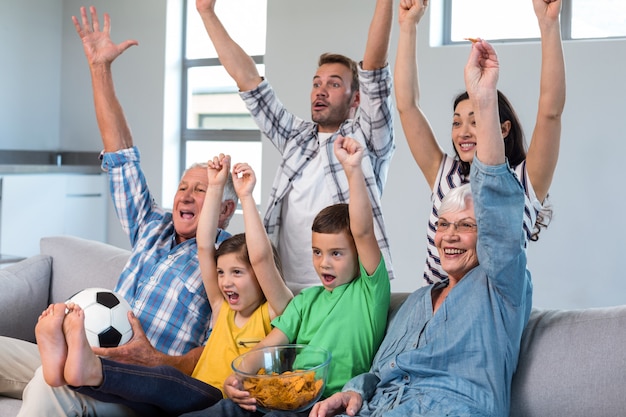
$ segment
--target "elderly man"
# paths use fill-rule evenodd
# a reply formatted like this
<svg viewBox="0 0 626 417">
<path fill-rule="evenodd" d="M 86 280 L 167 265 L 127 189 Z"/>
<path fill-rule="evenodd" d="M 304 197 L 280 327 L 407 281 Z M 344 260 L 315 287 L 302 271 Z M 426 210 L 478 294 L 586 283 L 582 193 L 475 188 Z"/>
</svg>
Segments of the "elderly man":
<svg viewBox="0 0 626 417">
<path fill-rule="evenodd" d="M 183 175 L 174 199 L 172 212 L 165 211 L 155 203 L 140 166 L 140 159 L 120 104 L 115 94 L 111 70 L 111 63 L 128 48 L 138 42 L 129 40 L 117 45 L 110 40 L 110 17 L 105 14 L 103 27 L 99 23 L 95 8 L 91 8 L 91 24 L 86 10 L 81 8 L 81 19 L 73 18 L 76 29 L 82 41 L 91 74 L 96 115 L 103 143 L 102 166 L 108 173 L 113 202 L 123 228 L 129 236 L 132 247 L 132 254 L 115 287 L 132 305 L 135 316 L 132 321 L 134 335 L 130 342 L 118 348 L 97 349 L 96 353 L 119 361 L 146 365 L 169 364 L 189 374 L 193 369 L 209 333 L 209 320 L 211 312 L 199 270 L 195 235 L 207 185 L 206 167 L 199 164 L 191 166 Z M 44 382 L 40 367 L 25 389 L 20 416 L 132 416 L 133 412 L 122 406 L 95 401 L 66 389 L 51 388 Z M 12 378 L 19 381 L 29 378 L 39 364 L 36 345 L 4 338 L 0 344 L 0 380 Z M 231 180 L 224 193 L 216 240 L 220 242 L 230 235 L 223 230 L 235 211 L 237 198 Z M 6 370 L 14 358 L 20 366 Z M 19 384 L 13 388 L 13 396 L 19 396 Z M 24 356 L 31 359 L 28 364 L 22 362 Z"/>
</svg>

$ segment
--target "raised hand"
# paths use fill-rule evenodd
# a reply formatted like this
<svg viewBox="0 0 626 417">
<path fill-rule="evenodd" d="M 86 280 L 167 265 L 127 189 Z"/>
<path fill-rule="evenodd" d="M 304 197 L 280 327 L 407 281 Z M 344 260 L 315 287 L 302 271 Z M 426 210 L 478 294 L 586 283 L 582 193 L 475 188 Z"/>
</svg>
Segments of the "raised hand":
<svg viewBox="0 0 626 417">
<path fill-rule="evenodd" d="M 220 154 L 216 156 L 211 160 L 207 161 L 207 177 L 209 186 L 217 185 L 218 186 L 223 186 L 227 181 L 230 168 L 230 163 L 231 159 L 229 155 Z"/>
<path fill-rule="evenodd" d="M 402 25 L 406 22 L 407 23 L 411 22 L 417 25 L 425 13 L 429 0 L 401 0 L 399 4 L 399 24 Z"/>
<path fill-rule="evenodd" d="M 362 160 L 364 155 L 364 147 L 356 140 L 350 137 L 346 137 L 339 135 L 334 144 L 334 151 L 337 158 L 344 168 L 344 170 L 351 168 L 360 166 Z"/>
<path fill-rule="evenodd" d="M 479 100 L 481 93 L 488 91 L 495 92 L 496 87 L 499 75 L 499 64 L 497 55 L 494 48 L 487 42 L 481 39 L 472 43 L 472 49 L 467 63 L 465 67 L 465 80 L 466 86 L 469 96 Z"/>
<path fill-rule="evenodd" d="M 208 11 L 214 12 L 216 1 L 217 0 L 196 0 L 196 8 L 200 13 Z"/>
<path fill-rule="evenodd" d="M 551 23 L 558 22 L 559 17 L 561 9 L 562 0 L 533 0 L 533 5 L 534 11 L 537 17 L 539 24 L 546 23 Z"/>
<path fill-rule="evenodd" d="M 95 7 L 91 6 L 89 10 L 91 17 L 91 23 L 85 7 L 81 7 L 81 22 L 76 16 L 72 16 L 72 20 L 78 34 L 82 40 L 85 54 L 90 65 L 105 64 L 109 64 L 131 46 L 139 44 L 134 40 L 127 40 L 119 44 L 115 44 L 110 37 L 110 16 L 105 12 L 103 26 L 101 29 L 97 13 Z"/>
<path fill-rule="evenodd" d="M 234 165 L 232 172 L 233 182 L 235 190 L 240 199 L 244 197 L 252 195 L 253 190 L 256 183 L 256 178 L 255 173 L 251 166 L 246 163 L 238 163 Z"/>
</svg>

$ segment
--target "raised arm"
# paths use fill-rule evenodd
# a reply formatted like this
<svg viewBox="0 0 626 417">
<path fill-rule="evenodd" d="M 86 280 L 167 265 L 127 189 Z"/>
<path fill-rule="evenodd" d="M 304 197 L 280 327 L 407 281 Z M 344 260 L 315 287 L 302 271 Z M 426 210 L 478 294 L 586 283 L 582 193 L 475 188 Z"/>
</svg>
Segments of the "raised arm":
<svg viewBox="0 0 626 417">
<path fill-rule="evenodd" d="M 561 7 L 561 0 L 532 0 L 535 13 L 537 17 L 541 35 L 541 50 L 542 58 L 539 102 L 536 122 L 526 159 L 528 174 L 538 199 L 542 202 L 548 194 L 558 159 L 561 133 L 561 118 L 565 104 L 566 92 L 565 67 L 561 37 L 561 30 L 559 18 Z"/>
<path fill-rule="evenodd" d="M 110 17 L 105 12 L 103 25 L 101 29 L 95 7 L 91 6 L 89 10 L 91 17 L 91 24 L 85 7 L 81 7 L 81 21 L 75 16 L 71 17 L 78 34 L 82 41 L 84 50 L 89 66 L 91 76 L 96 116 L 104 147 L 105 152 L 114 152 L 120 149 L 129 148 L 133 146 L 132 136 L 120 104 L 116 96 L 111 71 L 111 63 L 127 49 L 131 46 L 139 44 L 134 40 L 127 40 L 117 45 L 113 43 L 110 37 Z"/>
<path fill-rule="evenodd" d="M 218 284 L 217 268 L 215 258 L 215 237 L 218 225 L 224 188 L 230 171 L 230 157 L 221 154 L 208 161 L 207 172 L 208 185 L 197 228 L 196 238 L 200 270 L 207 295 L 212 311 L 211 318 L 216 318 L 219 314 L 224 298 Z"/>
<path fill-rule="evenodd" d="M 251 57 L 233 40 L 227 32 L 215 12 L 215 4 L 216 0 L 196 0 L 196 7 L 201 17 L 208 34 L 216 50 L 220 61 L 227 71 L 237 84 L 238 88 L 242 91 L 248 91 L 256 88 L 262 80 Z"/>
<path fill-rule="evenodd" d="M 361 165 L 364 154 L 364 149 L 360 143 L 353 138 L 340 136 L 334 142 L 334 151 L 337 158 L 342 165 L 348 181 L 350 195 L 349 204 L 350 229 L 355 242 L 359 260 L 369 275 L 373 274 L 380 263 L 381 253 L 374 229 L 372 208 Z"/>
<path fill-rule="evenodd" d="M 497 91 L 497 83 L 499 75 L 499 62 L 494 48 L 487 41 L 480 40 L 473 42 L 470 55 L 464 71 L 466 88 L 474 110 L 476 123 L 476 135 L 477 139 L 476 154 L 479 160 L 486 165 L 498 165 L 505 162 L 505 150 L 499 118 Z"/>
<path fill-rule="evenodd" d="M 419 88 L 417 58 L 416 54 L 417 42 L 417 25 L 423 16 L 428 4 L 428 0 L 401 0 L 399 10 L 399 37 L 394 76 L 396 104 L 405 136 L 412 155 L 418 165 L 431 189 L 433 188 L 444 152 L 437 142 L 429 122 L 419 106 Z"/>
<path fill-rule="evenodd" d="M 232 171 L 233 183 L 241 204 L 243 212 L 246 243 L 249 259 L 259 284 L 269 304 L 270 315 L 272 319 L 281 314 L 294 295 L 288 288 L 274 260 L 274 255 L 271 242 L 264 227 L 254 199 L 252 194 L 256 181 L 255 173 L 249 165 L 244 163 L 236 163 Z"/>
<path fill-rule="evenodd" d="M 387 65 L 388 53 L 393 14 L 393 0 L 377 0 L 372 20 L 370 24 L 366 46 L 362 66 L 363 70 L 373 70 L 381 68 Z"/>
</svg>

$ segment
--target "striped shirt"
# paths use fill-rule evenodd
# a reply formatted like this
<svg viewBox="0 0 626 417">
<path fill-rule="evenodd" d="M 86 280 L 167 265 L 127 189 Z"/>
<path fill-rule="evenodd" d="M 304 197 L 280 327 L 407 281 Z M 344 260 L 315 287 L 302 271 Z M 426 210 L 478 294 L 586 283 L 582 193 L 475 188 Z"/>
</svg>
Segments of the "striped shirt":
<svg viewBox="0 0 626 417">
<path fill-rule="evenodd" d="M 334 203 L 347 203 L 349 199 L 349 189 L 347 179 L 340 163 L 335 157 L 333 147 L 338 135 L 349 136 L 357 140 L 364 146 L 366 157 L 363 158 L 362 166 L 373 211 L 375 231 L 391 280 L 393 276 L 390 248 L 385 228 L 381 204 L 381 198 L 386 181 L 389 164 L 395 150 L 393 127 L 393 111 L 391 99 L 392 82 L 389 66 L 371 71 L 365 71 L 359 66 L 360 92 L 360 104 L 357 118 L 345 120 L 338 130 L 320 147 L 318 140 L 318 128 L 317 123 L 301 119 L 286 110 L 267 81 L 263 80 L 255 89 L 240 93 L 256 123 L 282 155 L 282 159 L 276 174 L 264 219 L 264 225 L 272 240 L 276 243 L 281 221 L 281 209 L 283 199 L 288 198 L 293 180 L 297 181 L 310 160 L 321 157 L 323 172 L 319 172 L 319 181 L 325 181 Z M 294 233 L 311 233 L 310 229 L 304 231 L 294 231 Z M 302 260 L 292 260 L 292 262 L 302 262 Z M 291 261 L 283 259 L 283 263 Z"/>
<path fill-rule="evenodd" d="M 140 167 L 140 157 L 138 149 L 134 147 L 103 155 L 102 168 L 107 171 L 113 204 L 123 229 L 129 236 L 132 248 L 130 257 L 119 279 L 115 290 L 124 296 L 140 321 L 148 339 L 158 351 L 171 355 L 181 355 L 193 348 L 203 345 L 208 336 L 211 311 L 203 284 L 198 263 L 195 237 L 177 245 L 175 241 L 175 232 L 171 214 L 157 205 L 148 189 L 145 177 Z M 230 235 L 220 230 L 217 241 L 222 241 Z"/>
<path fill-rule="evenodd" d="M 431 200 L 433 204 L 428 223 L 427 232 L 427 257 L 424 272 L 424 280 L 429 284 L 438 282 L 447 279 L 447 274 L 442 270 L 437 249 L 434 242 L 436 227 L 435 225 L 438 219 L 438 212 L 443 198 L 451 189 L 469 182 L 469 176 L 462 175 L 460 171 L 461 165 L 459 160 L 446 154 L 443 158 L 431 196 Z M 526 244 L 531 236 L 538 214 L 542 207 L 536 196 L 533 188 L 528 178 L 526 168 L 526 160 L 521 163 L 512 169 L 525 189 L 525 204 L 523 228 L 527 237 Z"/>
</svg>

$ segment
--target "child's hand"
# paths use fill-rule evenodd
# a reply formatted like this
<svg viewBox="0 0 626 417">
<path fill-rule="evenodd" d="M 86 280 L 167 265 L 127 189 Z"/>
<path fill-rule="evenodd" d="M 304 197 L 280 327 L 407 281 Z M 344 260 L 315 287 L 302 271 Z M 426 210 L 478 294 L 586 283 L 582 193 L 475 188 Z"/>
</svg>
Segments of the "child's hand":
<svg viewBox="0 0 626 417">
<path fill-rule="evenodd" d="M 344 170 L 355 167 L 359 167 L 364 155 L 364 148 L 358 141 L 350 137 L 346 137 L 339 135 L 334 144 L 334 151 L 337 158 L 344 168 Z"/>
<path fill-rule="evenodd" d="M 251 166 L 246 163 L 238 163 L 234 165 L 232 172 L 233 182 L 235 190 L 240 199 L 245 196 L 252 195 L 253 190 L 256 183 L 256 177 L 254 171 Z"/>
<path fill-rule="evenodd" d="M 210 186 L 214 185 L 223 186 L 226 182 L 228 178 L 228 174 L 230 170 L 230 155 L 219 154 L 219 156 L 215 156 L 212 160 L 207 161 L 207 176 L 208 182 Z"/>
<path fill-rule="evenodd" d="M 250 397 L 250 393 L 248 391 L 244 391 L 240 380 L 232 373 L 225 381 L 224 386 L 224 391 L 227 396 L 234 402 L 244 409 L 251 412 L 256 412 L 256 398 Z"/>
</svg>

